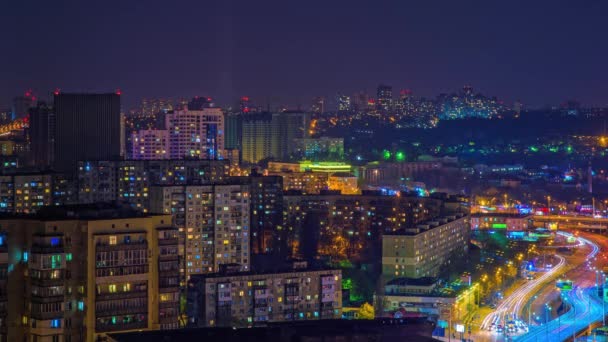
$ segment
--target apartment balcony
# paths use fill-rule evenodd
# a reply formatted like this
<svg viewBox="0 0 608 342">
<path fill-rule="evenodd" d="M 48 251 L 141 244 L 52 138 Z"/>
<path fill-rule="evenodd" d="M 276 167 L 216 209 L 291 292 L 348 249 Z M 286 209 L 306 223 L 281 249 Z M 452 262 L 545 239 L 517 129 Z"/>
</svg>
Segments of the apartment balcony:
<svg viewBox="0 0 608 342">
<path fill-rule="evenodd" d="M 177 254 L 168 254 L 164 255 L 159 255 L 159 260 L 162 261 L 175 261 L 179 260 L 179 255 Z"/>
<path fill-rule="evenodd" d="M 33 244 L 31 248 L 31 253 L 34 254 L 57 254 L 64 253 L 64 246 L 60 244 L 61 245 L 50 246 L 52 245 L 47 245 Z"/>
<path fill-rule="evenodd" d="M 171 316 L 159 317 L 159 323 L 162 324 L 170 324 L 177 323 L 178 321 L 178 317 L 177 315 L 175 316 Z"/>
<path fill-rule="evenodd" d="M 163 239 L 159 239 L 158 242 L 159 246 L 174 245 L 178 245 L 178 238 L 165 238 Z"/>
<path fill-rule="evenodd" d="M 48 296 L 40 296 L 32 295 L 31 300 L 34 303 L 48 303 L 59 302 L 63 302 L 64 298 L 64 293 L 56 295 Z"/>
<path fill-rule="evenodd" d="M 41 320 L 62 319 L 64 315 L 64 311 L 48 312 L 40 312 L 32 311 L 31 313 L 31 317 L 32 319 Z"/>
<path fill-rule="evenodd" d="M 172 308 L 178 309 L 179 308 L 179 304 L 176 300 L 175 302 L 160 302 L 159 305 L 159 309 L 163 309 Z"/>
<path fill-rule="evenodd" d="M 96 311 L 96 316 L 122 315 L 133 314 L 146 314 L 148 309 L 146 304 L 146 306 L 124 307 L 119 307 L 115 306 L 110 308 L 96 308 L 95 313 Z"/>
<path fill-rule="evenodd" d="M 96 251 L 111 251 L 124 250 L 143 249 L 147 249 L 148 245 L 147 241 L 143 240 L 145 241 L 133 241 L 129 243 L 123 243 L 114 245 L 104 244 L 99 244 L 95 245 Z"/>
<path fill-rule="evenodd" d="M 106 332 L 117 331 L 130 330 L 143 329 L 147 328 L 147 321 L 143 321 L 141 322 L 134 322 L 124 323 L 108 324 L 96 323 L 95 328 L 96 332 Z"/>
<path fill-rule="evenodd" d="M 111 293 L 101 294 L 97 294 L 95 299 L 97 301 L 95 302 L 111 300 L 116 300 L 134 298 L 147 298 L 147 291 L 134 291 L 130 292 Z"/>
<path fill-rule="evenodd" d="M 32 285 L 43 287 L 58 286 L 63 285 L 65 280 L 64 281 L 63 274 L 60 277 L 56 278 L 31 278 L 31 281 Z"/>
</svg>

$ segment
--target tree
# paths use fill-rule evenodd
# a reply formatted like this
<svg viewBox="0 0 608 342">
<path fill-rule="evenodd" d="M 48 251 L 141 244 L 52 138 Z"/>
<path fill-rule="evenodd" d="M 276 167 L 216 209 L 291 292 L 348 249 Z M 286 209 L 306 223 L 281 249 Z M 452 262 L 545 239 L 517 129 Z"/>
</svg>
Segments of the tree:
<svg viewBox="0 0 608 342">
<path fill-rule="evenodd" d="M 358 319 L 364 319 L 373 320 L 375 317 L 375 312 L 374 307 L 370 304 L 366 302 L 361 305 L 361 306 L 358 312 Z"/>
</svg>

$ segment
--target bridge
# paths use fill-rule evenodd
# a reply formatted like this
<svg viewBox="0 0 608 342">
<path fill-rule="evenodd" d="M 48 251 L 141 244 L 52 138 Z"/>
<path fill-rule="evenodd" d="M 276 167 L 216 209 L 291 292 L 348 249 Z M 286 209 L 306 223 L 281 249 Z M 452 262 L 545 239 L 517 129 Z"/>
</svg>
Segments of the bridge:
<svg viewBox="0 0 608 342">
<path fill-rule="evenodd" d="M 533 216 L 533 227 L 548 227 L 549 224 L 557 224 L 557 229 L 577 229 L 600 233 L 608 231 L 608 218 L 597 218 L 585 216 L 565 215 L 548 215 L 544 216 Z"/>
</svg>

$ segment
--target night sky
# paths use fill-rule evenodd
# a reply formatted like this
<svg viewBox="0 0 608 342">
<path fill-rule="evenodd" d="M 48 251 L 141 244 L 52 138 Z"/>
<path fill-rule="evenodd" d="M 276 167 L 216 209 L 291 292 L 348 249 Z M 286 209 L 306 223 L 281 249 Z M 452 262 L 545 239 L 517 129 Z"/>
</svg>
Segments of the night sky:
<svg viewBox="0 0 608 342">
<path fill-rule="evenodd" d="M 567 99 L 577 99 L 585 104 L 608 105 L 608 1 L 452 1 L 419 1 L 265 0 L 171 1 L 167 0 L 125 1 L 6 1 L 0 3 L 0 35 L 2 46 L 0 61 L 0 108 L 8 107 L 11 98 L 31 88 L 41 96 L 59 87 L 65 91 L 112 91 L 119 88 L 123 91 L 125 108 L 131 108 L 143 97 L 189 97 L 193 95 L 212 95 L 221 103 L 233 102 L 238 96 L 249 95 L 260 105 L 268 102 L 308 106 L 313 96 L 333 96 L 338 92 L 349 94 L 362 89 L 374 93 L 378 83 L 391 84 L 395 89 L 409 88 L 419 95 L 430 96 L 459 89 L 466 83 L 488 95 L 495 95 L 509 103 L 518 99 L 531 106 L 557 104 Z"/>
</svg>

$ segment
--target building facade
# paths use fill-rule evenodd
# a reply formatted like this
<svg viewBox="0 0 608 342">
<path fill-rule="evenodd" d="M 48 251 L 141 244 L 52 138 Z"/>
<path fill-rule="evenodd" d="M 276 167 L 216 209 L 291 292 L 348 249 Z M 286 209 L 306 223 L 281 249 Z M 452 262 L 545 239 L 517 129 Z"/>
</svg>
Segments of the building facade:
<svg viewBox="0 0 608 342">
<path fill-rule="evenodd" d="M 465 257 L 468 250 L 470 234 L 470 221 L 469 217 L 459 213 L 450 216 L 435 218 L 416 225 L 412 228 L 402 229 L 394 234 L 385 234 L 382 238 L 382 265 L 383 275 L 388 279 L 403 277 L 413 278 L 432 277 L 437 277 L 443 266 L 447 265 L 457 257 Z"/>
<path fill-rule="evenodd" d="M 236 326 L 243 327 L 261 325 L 271 322 L 278 322 L 329 319 L 337 319 L 341 317 L 342 300 L 341 289 L 341 270 L 314 270 L 306 268 L 305 263 L 301 267 L 297 266 L 289 270 L 257 274 L 217 274 L 193 277 L 188 284 L 188 321 L 190 326 L 197 327 L 213 326 L 226 327 Z"/>
<path fill-rule="evenodd" d="M 250 260 L 250 193 L 248 185 L 232 184 L 179 186 L 156 186 L 152 188 L 151 199 L 152 211 L 158 213 L 171 214 L 174 218 L 180 233 L 180 254 L 182 261 L 180 267 L 183 279 L 188 279 L 195 274 L 203 274 L 217 272 L 221 264 L 237 263 L 241 265 L 243 270 L 249 270 Z"/>
<path fill-rule="evenodd" d="M 171 225 L 171 216 L 145 216 L 117 211 L 119 209 L 95 206 L 87 208 L 79 207 L 58 207 L 30 218 L 8 218 L 0 220 L 1 244 L 7 254 L 3 258 L 0 247 L 0 258 L 8 271 L 6 278 L 8 299 L 6 303 L 7 311 L 5 322 L 8 340 L 43 341 L 94 341 L 106 333 L 120 331 L 171 329 L 177 327 L 179 309 L 178 305 L 177 232 Z"/>
<path fill-rule="evenodd" d="M 78 163 L 78 199 L 80 203 L 92 203 L 117 201 L 130 204 L 134 208 L 146 212 L 150 210 L 149 192 L 150 187 L 154 185 L 169 185 L 208 184 L 221 182 L 228 177 L 230 170 L 229 160 L 167 160 L 134 160 L 112 161 L 87 161 Z"/>
<path fill-rule="evenodd" d="M 225 148 L 224 143 L 224 114 L 220 108 L 202 108 L 199 110 L 178 110 L 165 116 L 165 125 L 168 131 L 169 147 L 169 157 L 172 159 L 193 158 L 208 159 L 221 159 Z"/>
<path fill-rule="evenodd" d="M 169 138 L 167 130 L 141 130 L 133 133 L 131 138 L 132 144 L 132 158 L 138 160 L 142 159 L 149 160 L 169 159 L 170 150 L 169 149 Z"/>
<path fill-rule="evenodd" d="M 112 93 L 104 94 L 70 94 L 56 92 L 54 96 L 55 115 L 54 150 L 54 166 L 57 171 L 76 173 L 77 161 L 88 160 L 110 160 L 121 156 L 121 135 L 120 95 Z"/>
</svg>

